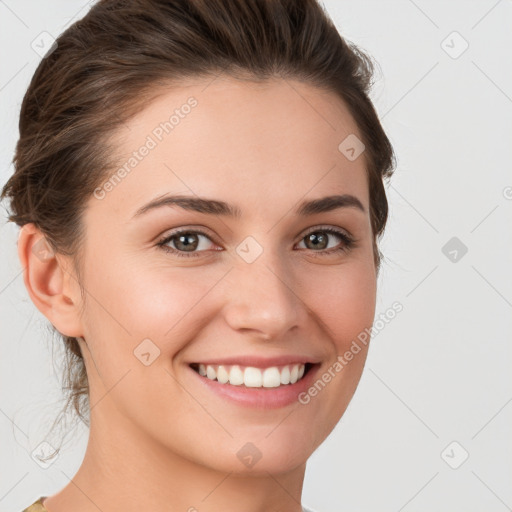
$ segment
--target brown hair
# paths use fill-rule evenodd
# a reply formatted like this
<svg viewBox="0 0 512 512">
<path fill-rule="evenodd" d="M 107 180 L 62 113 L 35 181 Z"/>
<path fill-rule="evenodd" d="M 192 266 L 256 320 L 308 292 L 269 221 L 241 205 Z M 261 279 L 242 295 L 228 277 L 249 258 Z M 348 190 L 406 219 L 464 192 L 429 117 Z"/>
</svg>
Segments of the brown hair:
<svg viewBox="0 0 512 512">
<path fill-rule="evenodd" d="M 318 0 L 101 0 L 80 20 L 64 31 L 37 68 L 22 102 L 19 125 L 20 134 L 14 157 L 15 172 L 3 188 L 0 198 L 10 197 L 12 212 L 8 218 L 20 226 L 32 222 L 41 230 L 54 252 L 72 256 L 78 277 L 80 266 L 80 247 L 85 234 L 82 217 L 88 199 L 115 164 L 106 142 L 115 129 L 140 110 L 167 85 L 189 78 L 214 76 L 220 73 L 257 80 L 272 78 L 296 79 L 334 93 L 344 101 L 356 122 L 366 148 L 364 154 L 369 185 L 375 263 L 378 273 L 382 255 L 377 245 L 387 222 L 388 206 L 383 180 L 392 176 L 395 161 L 392 147 L 381 125 L 369 96 L 374 70 L 371 58 L 355 45 L 343 39 Z M 63 387 L 68 390 L 67 409 L 71 403 L 78 415 L 87 425 L 88 381 L 80 348 L 75 337 L 62 336 L 67 357 Z"/>
</svg>

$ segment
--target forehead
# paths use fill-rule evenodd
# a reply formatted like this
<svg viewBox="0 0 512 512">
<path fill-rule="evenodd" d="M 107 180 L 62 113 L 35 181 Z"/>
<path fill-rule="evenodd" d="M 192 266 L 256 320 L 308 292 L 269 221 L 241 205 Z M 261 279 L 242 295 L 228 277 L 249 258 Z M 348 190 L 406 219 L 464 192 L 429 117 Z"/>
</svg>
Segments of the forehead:
<svg viewBox="0 0 512 512">
<path fill-rule="evenodd" d="M 117 165 L 105 179 L 114 178 L 101 207 L 113 207 L 125 218 L 145 201 L 163 193 L 182 193 L 213 197 L 230 201 L 236 197 L 241 208 L 272 203 L 295 203 L 304 198 L 337 193 L 350 193 L 358 196 L 364 205 L 369 206 L 364 155 L 351 162 L 338 147 L 349 136 L 362 137 L 344 102 L 335 94 L 301 82 L 279 79 L 257 82 L 226 77 L 216 77 L 186 83 L 165 89 L 138 114 L 116 132 L 109 142 L 118 158 Z"/>
</svg>

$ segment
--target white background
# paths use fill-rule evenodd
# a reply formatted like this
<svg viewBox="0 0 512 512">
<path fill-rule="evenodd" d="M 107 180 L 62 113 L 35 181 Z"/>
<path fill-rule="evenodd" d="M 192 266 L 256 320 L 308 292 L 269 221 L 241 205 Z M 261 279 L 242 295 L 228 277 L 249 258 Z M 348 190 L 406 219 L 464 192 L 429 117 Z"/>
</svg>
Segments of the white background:
<svg viewBox="0 0 512 512">
<path fill-rule="evenodd" d="M 512 43 L 512 4 L 510 0 L 451 1 L 401 0 L 332 0 L 323 2 L 343 36 L 367 50 L 380 64 L 372 97 L 398 156 L 397 170 L 388 188 L 390 219 L 381 247 L 385 255 L 379 283 L 377 316 L 398 300 L 405 309 L 374 337 L 363 376 L 349 408 L 336 429 L 309 460 L 302 501 L 320 512 L 359 511 L 402 511 L 501 512 L 512 508 L 512 380 L 509 373 L 512 360 L 512 173 L 512 80 L 510 50 Z M 78 428 L 67 437 L 59 458 L 47 469 L 42 469 L 29 457 L 32 450 L 43 440 L 61 406 L 59 353 L 54 354 L 46 320 L 34 307 L 25 291 L 16 250 L 18 228 L 7 222 L 4 208 L 1 221 L 0 315 L 1 327 L 0 386 L 0 511 L 19 512 L 39 496 L 53 494 L 66 485 L 81 463 L 87 440 L 86 428 Z M 30 45 L 43 30 L 57 37 L 67 25 L 87 13 L 86 1 L 71 0 L 29 1 L 0 0 L 0 131 L 1 184 L 11 173 L 20 102 L 40 58 Z M 469 249 L 453 263 L 441 249 L 454 236 Z M 470 457 L 456 470 L 447 464 L 457 464 L 465 451 Z M 462 48 L 466 40 L 469 48 L 455 59 Z"/>
</svg>

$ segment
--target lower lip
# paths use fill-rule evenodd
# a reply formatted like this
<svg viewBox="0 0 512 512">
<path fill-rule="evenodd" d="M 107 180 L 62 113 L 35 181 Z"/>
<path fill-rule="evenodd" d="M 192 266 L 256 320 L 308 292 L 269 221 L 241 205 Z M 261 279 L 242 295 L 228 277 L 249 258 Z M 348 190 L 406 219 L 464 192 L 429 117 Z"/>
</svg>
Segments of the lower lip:
<svg viewBox="0 0 512 512">
<path fill-rule="evenodd" d="M 263 409 L 275 409 L 284 407 L 295 403 L 299 403 L 298 396 L 310 387 L 320 366 L 319 364 L 315 364 L 309 370 L 307 374 L 300 380 L 294 384 L 281 385 L 275 388 L 253 388 L 220 383 L 216 380 L 212 380 L 206 377 L 199 375 L 196 371 L 189 367 L 191 371 L 201 383 L 216 394 L 241 406 Z"/>
</svg>

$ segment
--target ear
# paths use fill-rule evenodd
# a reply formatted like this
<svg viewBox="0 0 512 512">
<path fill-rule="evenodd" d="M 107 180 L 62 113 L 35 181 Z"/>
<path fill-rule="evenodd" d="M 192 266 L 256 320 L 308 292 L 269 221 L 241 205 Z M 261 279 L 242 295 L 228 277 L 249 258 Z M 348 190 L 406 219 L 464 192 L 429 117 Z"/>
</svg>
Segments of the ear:
<svg viewBox="0 0 512 512">
<path fill-rule="evenodd" d="M 77 337 L 83 335 L 79 309 L 81 302 L 80 288 L 73 271 L 70 258 L 59 254 L 55 254 L 41 232 L 32 222 L 21 227 L 18 239 L 18 255 L 23 269 L 24 283 L 31 299 L 40 312 L 45 316 L 60 333 L 69 336 Z"/>
</svg>

